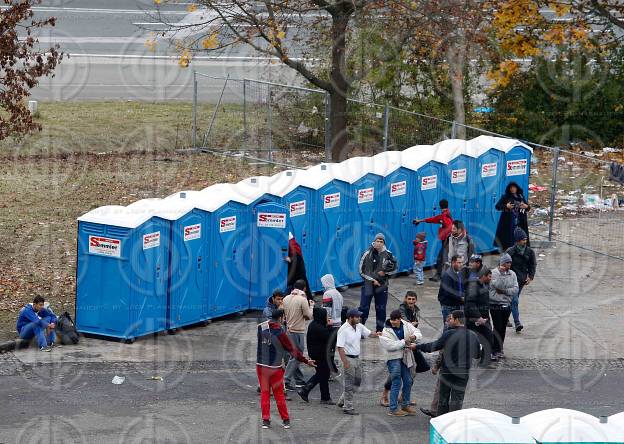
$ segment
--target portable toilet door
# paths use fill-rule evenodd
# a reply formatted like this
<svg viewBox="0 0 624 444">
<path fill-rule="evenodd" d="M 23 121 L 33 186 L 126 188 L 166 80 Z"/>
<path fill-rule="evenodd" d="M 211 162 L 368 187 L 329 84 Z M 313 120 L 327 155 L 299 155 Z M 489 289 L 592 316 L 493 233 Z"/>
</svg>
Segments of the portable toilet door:
<svg viewBox="0 0 624 444">
<path fill-rule="evenodd" d="M 345 246 L 349 240 L 348 230 L 353 210 L 353 198 L 349 192 L 349 184 L 341 180 L 335 179 L 332 171 L 336 164 L 319 164 L 307 170 L 298 178 L 298 185 L 312 189 L 314 193 L 314 220 L 316 225 L 313 235 L 312 243 L 314 267 L 314 275 L 312 279 L 308 276 L 309 280 L 320 283 L 320 277 L 329 273 L 333 275 L 337 287 L 350 284 L 347 271 L 351 266 L 344 254 Z"/>
<path fill-rule="evenodd" d="M 474 196 L 474 179 L 476 175 L 474 171 L 476 162 L 474 158 L 464 154 L 462 154 L 449 161 L 448 166 L 449 188 L 449 192 L 444 194 L 448 196 L 449 208 L 454 219 L 458 219 L 463 221 L 467 229 L 471 226 L 471 222 L 473 218 L 472 212 Z M 469 235 L 471 230 L 468 230 Z"/>
<path fill-rule="evenodd" d="M 76 314 L 76 326 L 79 332 L 99 335 L 132 341 L 137 337 L 165 330 L 167 325 L 167 288 L 169 269 L 169 222 L 143 211 L 129 210 L 128 207 L 109 206 L 94 210 L 80 217 L 78 223 Z"/>
<path fill-rule="evenodd" d="M 471 224 L 469 231 L 475 243 L 476 252 L 484 253 L 498 250 L 494 244 L 496 230 L 500 214 L 496 209 L 495 205 L 504 192 L 504 152 L 496 148 L 488 148 L 488 145 L 478 144 L 473 144 L 474 140 L 469 142 L 469 150 L 477 156 L 476 171 L 473 215 L 471 219 Z"/>
<path fill-rule="evenodd" d="M 414 172 L 401 165 L 402 153 L 397 151 L 388 151 L 373 156 L 375 167 L 374 173 L 383 177 L 383 184 L 380 196 L 380 203 L 383 209 L 383 228 L 380 230 L 386 238 L 386 247 L 395 257 L 397 261 L 397 271 L 401 272 L 411 270 L 413 266 L 413 242 L 415 233 L 412 222 L 414 213 L 412 192 L 413 186 Z M 372 238 L 367 242 L 373 242 Z"/>
<path fill-rule="evenodd" d="M 251 259 L 252 263 L 251 272 L 249 305 L 251 309 L 264 309 L 267 299 L 275 289 L 286 290 L 287 278 L 287 266 L 284 259 L 288 254 L 288 218 L 287 209 L 284 205 L 272 202 L 265 202 L 256 205 L 253 209 L 254 220 L 253 229 L 253 242 L 251 251 L 252 255 Z"/>
<path fill-rule="evenodd" d="M 505 187 L 511 182 L 516 182 L 523 190 L 525 198 L 528 198 L 529 188 L 530 169 L 532 153 L 532 149 L 526 145 L 515 140 L 505 140 Z"/>
<path fill-rule="evenodd" d="M 208 311 L 210 318 L 214 318 L 245 311 L 249 309 L 249 296 L 250 280 L 252 231 L 250 226 L 251 222 L 251 211 L 243 198 L 239 197 L 230 185 L 224 184 L 203 189 L 201 193 L 204 203 L 200 207 L 210 213 L 206 218 L 209 236 L 206 240 L 210 253 L 208 266 L 209 270 L 209 277 L 206 281 L 205 295 L 208 301 Z"/>
<path fill-rule="evenodd" d="M 203 238 L 208 236 L 205 215 L 199 210 L 194 209 L 173 221 L 172 232 L 171 265 L 171 276 L 169 286 L 169 328 L 173 329 L 202 322 L 209 318 L 207 301 L 204 295 L 205 288 L 206 270 L 205 262 L 209 260 L 208 247 Z"/>
<path fill-rule="evenodd" d="M 281 177 L 277 181 L 273 183 L 273 190 L 278 196 L 282 196 L 282 203 L 286 206 L 288 213 L 288 229 L 301 247 L 304 261 L 306 269 L 307 277 L 311 292 L 316 292 L 322 290 L 322 286 L 320 280 L 317 276 L 315 255 L 316 251 L 315 238 L 315 232 L 316 222 L 314 217 L 317 203 L 315 197 L 315 191 L 307 187 L 296 185 L 296 179 L 297 175 L 302 174 L 304 170 L 289 170 L 284 172 L 278 173 Z"/>
</svg>

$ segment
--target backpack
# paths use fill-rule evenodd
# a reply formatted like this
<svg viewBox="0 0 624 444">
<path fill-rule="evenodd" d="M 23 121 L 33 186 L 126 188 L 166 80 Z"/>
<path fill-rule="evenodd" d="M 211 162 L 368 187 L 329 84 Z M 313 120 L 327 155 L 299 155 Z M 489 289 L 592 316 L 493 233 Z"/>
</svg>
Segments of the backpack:
<svg viewBox="0 0 624 444">
<path fill-rule="evenodd" d="M 68 345 L 77 344 L 79 341 L 79 335 L 75 326 L 75 325 L 68 312 L 64 312 L 61 316 L 58 317 L 56 324 L 56 330 L 57 334 L 60 338 L 61 343 L 64 345 Z"/>
</svg>

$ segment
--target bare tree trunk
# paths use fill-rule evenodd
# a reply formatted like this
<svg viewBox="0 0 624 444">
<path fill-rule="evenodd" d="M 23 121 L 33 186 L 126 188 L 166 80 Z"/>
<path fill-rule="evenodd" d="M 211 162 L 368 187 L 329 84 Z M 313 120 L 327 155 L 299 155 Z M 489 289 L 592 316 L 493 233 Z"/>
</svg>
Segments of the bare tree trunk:
<svg viewBox="0 0 624 444">
<path fill-rule="evenodd" d="M 331 152 L 333 161 L 339 161 L 343 160 L 347 154 L 346 150 L 348 142 L 347 125 L 347 100 L 350 84 L 347 78 L 345 57 L 346 49 L 346 34 L 350 17 L 353 12 L 352 8 L 346 8 L 332 15 L 332 46 L 330 80 L 331 84 L 330 99 L 331 97 L 330 112 Z"/>
<path fill-rule="evenodd" d="M 466 48 L 464 39 L 460 37 L 449 46 L 448 54 L 449 72 L 451 84 L 454 110 L 454 121 L 457 122 L 456 129 L 456 138 L 462 139 L 466 139 L 465 116 L 464 87 L 464 67 L 466 55 Z"/>
</svg>

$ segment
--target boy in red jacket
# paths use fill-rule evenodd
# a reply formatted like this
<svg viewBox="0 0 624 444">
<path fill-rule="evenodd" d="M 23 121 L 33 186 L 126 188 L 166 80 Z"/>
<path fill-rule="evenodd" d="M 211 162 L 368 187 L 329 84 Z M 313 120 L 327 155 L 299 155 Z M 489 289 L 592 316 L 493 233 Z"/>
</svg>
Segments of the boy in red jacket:
<svg viewBox="0 0 624 444">
<path fill-rule="evenodd" d="M 420 232 L 416 234 L 416 238 L 413 242 L 414 248 L 414 265 L 413 269 L 415 276 L 417 285 L 424 285 L 424 273 L 423 268 L 424 262 L 426 258 L 426 250 L 428 245 L 428 241 L 424 239 L 427 237 L 425 232 Z"/>
<path fill-rule="evenodd" d="M 437 255 L 436 266 L 436 275 L 429 280 L 436 282 L 441 279 L 442 271 L 446 259 L 448 244 L 448 239 L 451 233 L 453 221 L 450 211 L 448 208 L 448 201 L 442 198 L 439 202 L 440 209 L 442 210 L 440 214 L 429 218 L 421 219 L 414 219 L 413 222 L 417 226 L 420 222 L 441 224 L 438 230 L 438 238 L 442 243 L 442 247 Z"/>
</svg>

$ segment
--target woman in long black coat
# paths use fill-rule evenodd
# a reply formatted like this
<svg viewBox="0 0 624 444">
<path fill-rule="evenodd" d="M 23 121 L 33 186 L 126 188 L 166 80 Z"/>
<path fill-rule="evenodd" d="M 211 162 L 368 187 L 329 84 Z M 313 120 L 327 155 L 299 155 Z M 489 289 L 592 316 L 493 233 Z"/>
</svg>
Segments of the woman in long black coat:
<svg viewBox="0 0 624 444">
<path fill-rule="evenodd" d="M 516 227 L 522 228 L 528 236 L 528 212 L 530 208 L 522 190 L 516 182 L 510 182 L 506 188 L 505 193 L 495 205 L 496 210 L 501 211 L 501 215 L 498 223 L 494 245 L 500 249 L 500 251 L 505 251 L 515 244 L 514 233 Z"/>
</svg>

